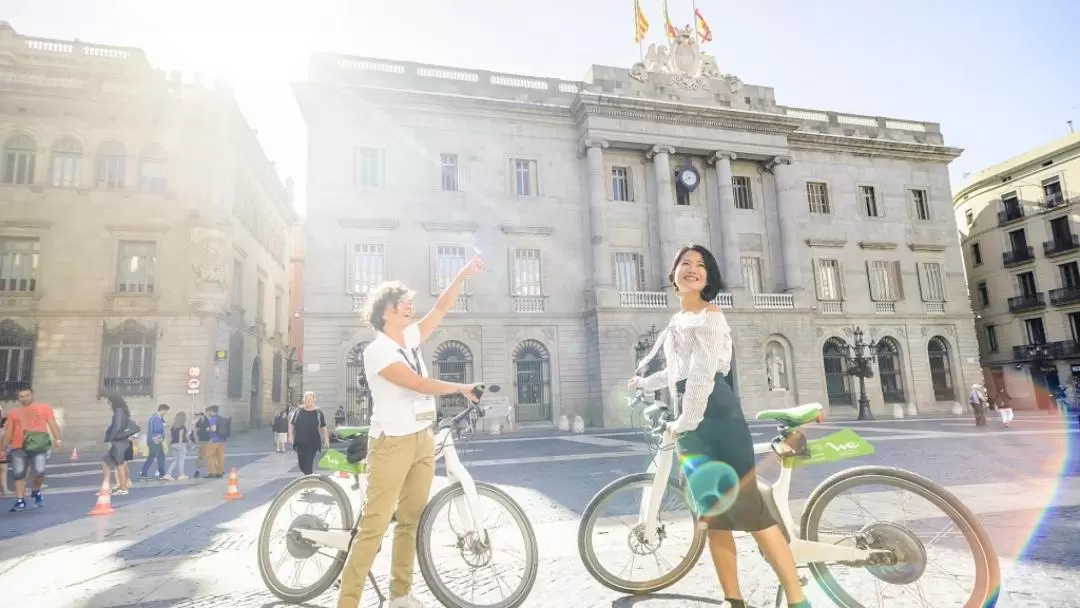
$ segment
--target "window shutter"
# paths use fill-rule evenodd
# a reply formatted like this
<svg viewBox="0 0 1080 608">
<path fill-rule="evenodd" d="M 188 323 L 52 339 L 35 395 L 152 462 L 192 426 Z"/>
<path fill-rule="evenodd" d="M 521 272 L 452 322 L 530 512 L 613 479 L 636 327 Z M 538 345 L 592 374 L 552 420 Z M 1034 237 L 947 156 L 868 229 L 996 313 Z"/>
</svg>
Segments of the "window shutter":
<svg viewBox="0 0 1080 608">
<path fill-rule="evenodd" d="M 542 249 L 537 249 L 539 257 L 539 270 L 540 274 L 539 278 L 540 282 L 540 295 L 546 295 L 546 257 Z"/>
<path fill-rule="evenodd" d="M 436 296 L 440 293 L 438 282 L 438 246 L 433 243 L 430 247 L 430 294 Z"/>
<path fill-rule="evenodd" d="M 819 259 L 812 259 L 812 265 L 816 292 L 816 296 L 819 301 L 824 301 L 825 299 L 823 280 L 822 273 L 822 268 Z"/>
<path fill-rule="evenodd" d="M 846 300 L 847 296 L 846 273 L 842 262 L 837 259 L 836 266 L 836 270 L 838 278 L 840 293 L 840 300 Z"/>
<path fill-rule="evenodd" d="M 518 295 L 518 288 L 515 264 L 517 253 L 517 249 L 511 246 L 508 250 L 508 272 L 509 294 L 512 296 Z"/>
<path fill-rule="evenodd" d="M 394 276 L 392 271 L 391 252 L 392 248 L 388 243 L 383 246 L 384 257 L 383 264 L 384 267 L 382 281 L 389 281 Z"/>
<path fill-rule="evenodd" d="M 645 288 L 645 277 L 644 256 L 639 253 L 635 253 L 634 256 L 637 266 L 637 282 L 636 289 L 642 292 Z"/>
<path fill-rule="evenodd" d="M 931 287 L 930 279 L 926 263 L 922 262 L 918 262 L 916 263 L 921 299 L 924 303 L 929 301 L 929 294 Z"/>
<path fill-rule="evenodd" d="M 939 264 L 940 273 L 941 289 L 941 297 L 942 301 L 948 301 L 948 275 L 943 264 Z"/>
<path fill-rule="evenodd" d="M 901 301 L 905 299 L 905 292 L 903 282 L 903 276 L 901 263 L 899 261 L 891 262 L 892 271 L 891 275 L 896 287 L 896 296 L 895 301 Z"/>
<path fill-rule="evenodd" d="M 344 266 L 345 280 L 345 293 L 350 294 L 354 293 L 353 276 L 354 269 L 353 254 L 356 245 L 350 243 L 345 246 L 345 262 Z"/>
<path fill-rule="evenodd" d="M 869 287 L 871 301 L 881 301 L 881 294 L 876 280 L 872 261 L 868 260 L 865 262 L 866 266 L 866 271 Z"/>
</svg>

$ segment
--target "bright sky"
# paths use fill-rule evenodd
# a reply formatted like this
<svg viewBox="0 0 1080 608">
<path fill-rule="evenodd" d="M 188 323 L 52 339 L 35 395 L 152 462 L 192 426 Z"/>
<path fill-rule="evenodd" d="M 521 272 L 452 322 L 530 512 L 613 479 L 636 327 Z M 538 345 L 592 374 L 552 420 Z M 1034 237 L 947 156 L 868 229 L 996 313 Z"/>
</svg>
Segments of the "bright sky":
<svg viewBox="0 0 1080 608">
<path fill-rule="evenodd" d="M 1067 119 L 1080 126 L 1080 71 L 1075 64 L 1080 48 L 1075 29 L 1080 22 L 1080 3 L 1075 0 L 766 0 L 696 0 L 715 36 L 705 49 L 717 57 L 720 68 L 754 84 L 775 87 L 778 104 L 940 122 L 948 144 L 967 150 L 951 167 L 954 189 L 965 175 L 1068 133 Z M 155 68 L 230 77 L 242 109 L 282 176 L 296 179 L 297 207 L 304 208 L 306 130 L 287 83 L 305 76 L 309 51 L 324 51 L 580 80 L 592 63 L 631 67 L 640 53 L 632 38 L 632 0 L 3 0 L 1 14 L 20 34 L 144 48 Z M 661 0 L 641 0 L 651 24 L 648 42 L 663 42 Z M 668 0 L 675 24 L 690 24 L 691 0 Z"/>
</svg>

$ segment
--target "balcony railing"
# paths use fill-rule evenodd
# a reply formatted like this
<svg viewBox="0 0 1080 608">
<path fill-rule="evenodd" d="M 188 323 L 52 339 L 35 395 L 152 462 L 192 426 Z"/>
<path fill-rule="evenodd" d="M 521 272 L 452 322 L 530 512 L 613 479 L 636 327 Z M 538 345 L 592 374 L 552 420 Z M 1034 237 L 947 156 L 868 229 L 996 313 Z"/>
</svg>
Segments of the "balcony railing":
<svg viewBox="0 0 1080 608">
<path fill-rule="evenodd" d="M 731 293 L 720 293 L 713 299 L 711 303 L 716 305 L 722 308 L 733 308 L 734 305 L 733 296 Z"/>
<path fill-rule="evenodd" d="M 1035 293 L 1008 298 L 1008 305 L 1010 312 L 1014 313 L 1045 308 L 1046 304 L 1045 297 L 1043 292 L 1035 292 Z"/>
<path fill-rule="evenodd" d="M 103 379 L 102 388 L 104 392 L 115 392 L 122 396 L 153 396 L 153 377 L 139 377 L 107 377 Z"/>
<path fill-rule="evenodd" d="M 774 310 L 781 309 L 795 309 L 793 294 L 753 294 L 753 308 L 758 309 Z"/>
<path fill-rule="evenodd" d="M 632 308 L 661 309 L 668 307 L 668 292 L 664 291 L 656 292 L 634 291 L 619 291 L 620 303 L 620 307 L 625 308 Z"/>
<path fill-rule="evenodd" d="M 1052 359 L 1072 357 L 1080 355 L 1080 344 L 1072 340 L 1054 342 L 1038 344 L 1019 345 L 1013 347 L 1013 358 L 1017 360 L 1029 360 Z"/>
<path fill-rule="evenodd" d="M 1003 265 L 1007 267 L 1018 265 L 1034 260 L 1034 249 L 1031 245 L 1024 248 L 1014 249 L 1010 251 L 1006 251 L 1002 253 Z"/>
<path fill-rule="evenodd" d="M 1049 291 L 1049 298 L 1052 305 L 1057 306 L 1063 306 L 1080 303 L 1080 287 L 1076 286 L 1068 287 L 1054 289 Z"/>
<path fill-rule="evenodd" d="M 925 302 L 924 307 L 926 314 L 931 315 L 940 315 L 945 314 L 945 302 Z"/>
<path fill-rule="evenodd" d="M 1070 233 L 1066 238 L 1059 239 L 1057 238 L 1043 243 L 1044 256 L 1051 257 L 1061 255 L 1080 248 L 1080 238 L 1075 234 Z"/>
<path fill-rule="evenodd" d="M 450 312 L 459 313 L 463 313 L 470 312 L 471 307 L 470 296 L 463 294 L 458 296 L 451 308 Z"/>
<path fill-rule="evenodd" d="M 1066 204 L 1067 201 L 1061 193 L 1057 193 L 1055 194 L 1047 195 L 1043 201 L 1043 207 L 1046 209 L 1052 209 Z"/>
<path fill-rule="evenodd" d="M 875 307 L 875 313 L 880 314 L 895 314 L 896 310 L 896 303 L 891 301 L 879 301 L 874 303 Z"/>
<path fill-rule="evenodd" d="M 514 311 L 517 313 L 523 313 L 532 314 L 545 312 L 545 296 L 514 296 Z"/>
<path fill-rule="evenodd" d="M 840 300 L 833 300 L 829 301 L 821 301 L 819 304 L 821 313 L 830 315 L 839 314 L 844 314 L 845 310 L 844 301 Z"/>
<path fill-rule="evenodd" d="M 1022 206 L 1018 206 L 1006 209 L 998 212 L 998 216 L 999 226 L 1004 226 L 1023 219 L 1025 215 L 1024 210 Z"/>
</svg>

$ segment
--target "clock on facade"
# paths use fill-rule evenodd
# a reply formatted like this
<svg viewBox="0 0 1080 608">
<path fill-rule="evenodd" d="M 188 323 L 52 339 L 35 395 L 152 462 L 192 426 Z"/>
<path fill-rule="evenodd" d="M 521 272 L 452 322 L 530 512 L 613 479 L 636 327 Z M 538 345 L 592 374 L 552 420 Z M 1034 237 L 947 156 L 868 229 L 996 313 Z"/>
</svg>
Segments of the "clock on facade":
<svg viewBox="0 0 1080 608">
<path fill-rule="evenodd" d="M 688 193 L 693 192 L 700 184 L 700 175 L 696 169 L 692 166 L 676 170 L 676 181 L 678 186 Z"/>
</svg>

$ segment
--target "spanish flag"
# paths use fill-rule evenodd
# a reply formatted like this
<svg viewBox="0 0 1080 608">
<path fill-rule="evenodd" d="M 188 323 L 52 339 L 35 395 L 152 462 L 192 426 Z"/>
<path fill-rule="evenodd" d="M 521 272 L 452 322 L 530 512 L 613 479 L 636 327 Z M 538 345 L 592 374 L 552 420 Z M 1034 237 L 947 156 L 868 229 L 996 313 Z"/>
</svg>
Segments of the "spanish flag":
<svg viewBox="0 0 1080 608">
<path fill-rule="evenodd" d="M 649 28 L 649 23 L 641 7 L 640 0 L 633 0 L 634 8 L 635 34 L 634 39 L 635 43 L 639 43 L 644 39 Z"/>
<path fill-rule="evenodd" d="M 666 34 L 669 41 L 674 39 L 676 36 L 676 31 L 670 19 L 668 9 L 668 0 L 663 0 L 662 9 L 663 7 L 663 15 L 665 23 Z"/>
<path fill-rule="evenodd" d="M 701 14 L 700 10 L 695 9 L 696 30 L 699 37 L 702 42 L 708 42 L 712 41 L 712 36 L 710 27 Z"/>
</svg>

